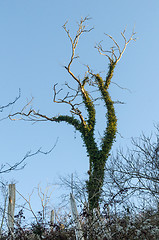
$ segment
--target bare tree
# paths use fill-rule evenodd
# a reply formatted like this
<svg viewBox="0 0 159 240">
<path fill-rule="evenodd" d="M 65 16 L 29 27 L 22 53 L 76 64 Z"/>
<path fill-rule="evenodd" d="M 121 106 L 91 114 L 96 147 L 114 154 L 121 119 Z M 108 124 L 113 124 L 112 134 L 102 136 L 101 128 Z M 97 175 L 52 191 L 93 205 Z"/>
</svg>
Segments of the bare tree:
<svg viewBox="0 0 159 240">
<path fill-rule="evenodd" d="M 122 150 L 118 151 L 116 155 L 110 157 L 110 161 L 107 163 L 106 170 L 107 173 L 106 178 L 107 187 L 109 185 L 110 190 L 108 195 L 112 195 L 112 200 L 121 200 L 132 199 L 132 196 L 135 196 L 136 201 L 140 206 L 144 202 L 148 205 L 152 204 L 153 201 L 157 208 L 158 207 L 159 197 L 159 129 L 157 126 L 157 131 L 155 136 L 156 140 L 153 135 L 149 136 L 145 136 L 143 133 L 138 139 L 132 139 L 132 145 L 133 145 L 132 149 L 128 149 L 125 154 Z"/>
<path fill-rule="evenodd" d="M 60 95 L 63 89 L 57 89 L 57 84 L 54 85 L 54 98 L 53 96 L 54 103 L 60 103 L 68 105 L 70 108 L 70 115 L 47 116 L 32 108 L 28 109 L 30 104 L 29 103 L 20 111 L 9 116 L 11 120 L 16 120 L 19 114 L 19 119 L 33 122 L 42 121 L 48 121 L 60 123 L 63 122 L 67 123 L 75 128 L 75 130 L 79 131 L 84 142 L 89 158 L 89 178 L 87 182 L 88 199 L 90 211 L 99 206 L 102 187 L 103 186 L 105 165 L 117 133 L 117 120 L 114 107 L 115 102 L 112 100 L 108 91 L 115 68 L 122 56 L 128 44 L 133 40 L 135 41 L 134 37 L 135 33 L 133 32 L 128 41 L 125 36 L 125 29 L 121 34 L 124 41 L 122 49 L 111 35 L 106 34 L 107 37 L 113 41 L 113 45 L 108 51 L 103 49 L 101 42 L 96 46 L 99 53 L 107 58 L 109 62 L 108 67 L 108 73 L 104 79 L 99 73 L 94 73 L 87 64 L 87 70 L 82 79 L 74 74 L 72 71 L 72 64 L 78 57 L 75 53 L 81 35 L 88 33 L 92 30 L 92 28 L 88 29 L 85 23 L 90 19 L 87 17 L 80 20 L 76 34 L 74 38 L 72 38 L 66 22 L 63 27 L 71 43 L 72 51 L 71 57 L 69 62 L 65 69 L 75 82 L 71 86 L 69 83 L 65 83 L 67 93 L 62 98 Z M 96 112 L 95 104 L 98 100 L 103 102 L 107 112 L 106 117 L 106 126 L 99 148 L 95 136 Z M 93 95 L 94 91 L 99 94 L 99 96 Z"/>
</svg>

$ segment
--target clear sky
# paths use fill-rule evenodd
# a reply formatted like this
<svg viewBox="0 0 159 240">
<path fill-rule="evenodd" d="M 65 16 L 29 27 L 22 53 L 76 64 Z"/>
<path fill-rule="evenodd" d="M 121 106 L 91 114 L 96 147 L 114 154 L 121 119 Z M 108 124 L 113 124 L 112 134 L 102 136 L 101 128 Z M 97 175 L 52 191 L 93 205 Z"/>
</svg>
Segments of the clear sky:
<svg viewBox="0 0 159 240">
<path fill-rule="evenodd" d="M 148 135 L 154 130 L 154 126 L 159 120 L 159 69 L 158 65 L 159 21 L 159 0 L 130 1 L 126 0 L 116 1 L 101 0 L 97 1 L 93 0 L 68 1 L 60 0 L 0 0 L 0 104 L 4 105 L 13 100 L 18 94 L 18 89 L 21 88 L 21 98 L 13 108 L 8 110 L 13 112 L 21 109 L 32 96 L 34 97 L 33 106 L 42 112 L 52 116 L 67 110 L 64 105 L 60 106 L 53 103 L 53 85 L 57 83 L 62 84 L 66 81 L 72 82 L 63 66 L 68 64 L 71 51 L 70 43 L 61 25 L 67 21 L 73 35 L 76 30 L 76 23 L 80 18 L 88 15 L 92 18 L 89 22 L 89 27 L 95 27 L 93 31 L 81 38 L 77 52 L 80 56 L 79 65 L 75 64 L 74 69 L 79 75 L 84 64 L 89 64 L 95 72 L 106 71 L 108 63 L 105 58 L 99 55 L 94 47 L 95 43 L 103 40 L 105 48 L 110 44 L 104 33 L 112 35 L 118 42 L 122 43 L 120 32 L 127 26 L 126 35 L 130 35 L 134 26 L 137 33 L 138 40 L 129 44 L 125 53 L 116 68 L 113 81 L 131 91 L 125 91 L 112 84 L 111 93 L 113 99 L 124 101 L 126 105 L 116 105 L 116 110 L 118 121 L 118 130 L 123 137 L 118 136 L 113 152 L 119 146 L 124 147 L 129 144 L 131 137 L 137 137 L 143 132 Z M 76 172 L 81 176 L 88 171 L 88 159 L 79 134 L 74 132 L 73 128 L 65 124 L 47 123 L 38 123 L 33 125 L 29 122 L 4 120 L 0 122 L 1 144 L 0 158 L 2 163 L 8 163 L 12 164 L 22 159 L 28 150 L 35 151 L 41 147 L 45 151 L 49 150 L 59 138 L 56 148 L 48 156 L 40 155 L 28 159 L 26 168 L 21 171 L 3 175 L 3 179 L 10 181 L 15 180 L 19 192 L 26 196 L 40 183 L 45 186 L 58 180 L 58 176 L 64 176 Z M 103 109 L 98 109 L 98 115 L 102 119 Z M 102 120 L 96 128 L 104 127 L 104 121 Z M 54 193 L 54 201 L 58 193 L 55 188 Z M 3 112 L 2 117 L 9 112 Z"/>
</svg>

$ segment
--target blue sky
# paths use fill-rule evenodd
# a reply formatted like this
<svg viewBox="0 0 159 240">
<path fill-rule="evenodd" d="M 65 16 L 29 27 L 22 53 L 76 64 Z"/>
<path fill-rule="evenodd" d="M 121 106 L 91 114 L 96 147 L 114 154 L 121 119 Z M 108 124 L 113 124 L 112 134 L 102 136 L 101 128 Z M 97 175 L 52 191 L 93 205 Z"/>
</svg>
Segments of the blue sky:
<svg viewBox="0 0 159 240">
<path fill-rule="evenodd" d="M 130 137 L 138 137 L 141 133 L 150 134 L 154 129 L 154 124 L 159 122 L 158 99 L 159 79 L 158 54 L 159 30 L 158 26 L 159 18 L 159 0 L 131 1 L 123 0 L 119 1 L 95 0 L 66 1 L 62 0 L 57 1 L 49 0 L 5 0 L 0 0 L 0 104 L 4 105 L 14 99 L 18 94 L 18 89 L 21 88 L 21 98 L 13 108 L 8 110 L 13 112 L 21 109 L 29 98 L 34 97 L 33 107 L 51 116 L 67 111 L 64 105 L 60 106 L 53 103 L 53 85 L 57 83 L 62 84 L 66 81 L 72 82 L 63 66 L 68 64 L 71 52 L 70 43 L 62 27 L 66 20 L 73 35 L 76 30 L 76 23 L 80 18 L 88 15 L 92 18 L 89 22 L 89 26 L 95 29 L 80 39 L 77 52 L 80 56 L 79 63 L 73 66 L 74 71 L 79 74 L 84 64 L 89 64 L 95 72 L 106 71 L 108 63 L 105 58 L 99 55 L 93 45 L 103 39 L 105 48 L 109 47 L 109 41 L 103 33 L 111 34 L 118 42 L 122 44 L 120 32 L 127 26 L 126 35 L 130 35 L 134 26 L 137 33 L 138 40 L 129 44 L 125 53 L 116 68 L 113 81 L 126 88 L 130 89 L 131 93 L 120 89 L 112 84 L 110 91 L 113 99 L 124 101 L 126 105 L 116 105 L 116 110 L 118 121 L 118 130 L 123 137 L 123 139 L 118 135 L 113 150 L 115 151 L 116 147 L 130 145 Z M 58 138 L 58 143 L 52 153 L 46 156 L 40 155 L 28 159 L 26 168 L 21 171 L 3 175 L 4 179 L 9 181 L 16 180 L 18 192 L 26 196 L 40 183 L 44 186 L 57 181 L 59 175 L 64 176 L 76 172 L 82 177 L 88 170 L 88 160 L 79 134 L 74 132 L 73 128 L 65 124 L 43 123 L 32 124 L 27 122 L 6 120 L 0 122 L 1 142 L 1 163 L 13 163 L 21 160 L 28 150 L 36 151 L 40 146 L 45 151 L 52 147 Z M 97 125 L 97 129 L 104 130 L 103 109 L 98 108 L 98 112 L 100 121 Z M 59 193 L 54 190 L 54 202 Z M 8 112 L 4 112 L 1 117 L 5 116 Z M 36 205 L 36 200 L 32 203 Z"/>
</svg>

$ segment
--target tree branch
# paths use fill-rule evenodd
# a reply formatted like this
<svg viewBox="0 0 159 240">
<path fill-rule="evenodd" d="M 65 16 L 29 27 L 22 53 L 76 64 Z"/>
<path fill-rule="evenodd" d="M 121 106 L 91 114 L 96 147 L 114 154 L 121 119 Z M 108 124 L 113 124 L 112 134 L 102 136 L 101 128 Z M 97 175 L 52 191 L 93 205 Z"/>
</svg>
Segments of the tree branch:
<svg viewBox="0 0 159 240">
<path fill-rule="evenodd" d="M 52 148 L 48 151 L 45 152 L 40 149 L 42 148 L 40 148 L 35 152 L 32 153 L 31 151 L 28 151 L 24 157 L 23 157 L 21 161 L 18 162 L 13 165 L 8 164 L 10 163 L 2 164 L 1 165 L 0 170 L 0 174 L 4 173 L 8 173 L 14 170 L 17 170 L 15 171 L 23 169 L 26 165 L 25 160 L 36 155 L 40 153 L 41 154 L 45 154 L 45 155 L 50 153 L 55 147 L 57 143 L 57 140 L 56 142 Z"/>
</svg>

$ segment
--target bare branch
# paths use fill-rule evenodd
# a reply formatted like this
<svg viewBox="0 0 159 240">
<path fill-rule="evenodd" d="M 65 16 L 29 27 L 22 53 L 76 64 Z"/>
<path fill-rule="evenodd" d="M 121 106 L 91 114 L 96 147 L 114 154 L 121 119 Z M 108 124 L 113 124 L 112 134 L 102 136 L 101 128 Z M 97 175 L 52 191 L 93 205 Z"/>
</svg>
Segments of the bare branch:
<svg viewBox="0 0 159 240">
<path fill-rule="evenodd" d="M 32 153 L 31 151 L 28 151 L 24 157 L 23 157 L 21 161 L 18 162 L 13 165 L 8 164 L 10 163 L 3 164 L 1 165 L 0 170 L 0 174 L 5 173 L 9 173 L 14 170 L 15 171 L 23 169 L 26 165 L 25 160 L 27 160 L 27 159 L 36 155 L 40 153 L 41 154 L 47 155 L 48 154 L 52 152 L 55 147 L 57 143 L 58 139 L 57 139 L 53 147 L 48 151 L 42 151 L 40 147 L 37 151 L 36 151 Z"/>
<path fill-rule="evenodd" d="M 70 106 L 71 108 L 70 110 L 71 114 L 74 114 L 79 116 L 81 121 L 84 124 L 82 125 L 86 125 L 86 124 L 83 117 L 81 112 L 80 109 L 76 106 L 80 106 L 82 103 L 82 102 L 77 103 L 78 101 L 76 103 L 72 103 L 76 100 L 77 97 L 81 95 L 79 87 L 77 90 L 70 87 L 68 83 L 65 83 L 65 86 L 76 93 L 72 94 L 71 96 L 69 92 L 67 92 L 67 94 L 61 99 L 56 100 L 56 95 L 57 97 L 58 93 L 60 93 L 62 89 L 61 89 L 58 91 L 56 91 L 56 85 L 58 84 L 54 85 L 54 102 L 59 103 L 64 103 Z"/>
<path fill-rule="evenodd" d="M 125 36 L 125 33 L 126 29 L 124 29 L 124 30 L 121 34 L 124 40 L 124 45 L 122 49 L 122 51 L 119 45 L 115 39 L 110 35 L 108 34 L 104 34 L 107 36 L 112 40 L 115 46 L 111 47 L 110 50 L 104 50 L 101 44 L 102 41 L 101 41 L 95 46 L 100 54 L 105 56 L 109 59 L 110 63 L 115 62 L 113 63 L 117 63 L 121 58 L 126 48 L 130 41 L 136 41 L 136 37 L 135 39 L 134 37 L 136 33 L 133 31 L 129 39 L 127 40 Z M 118 54 L 115 53 L 116 49 L 118 52 Z"/>
<path fill-rule="evenodd" d="M 20 98 L 21 94 L 21 89 L 19 89 L 19 95 L 11 102 L 6 105 L 2 106 L 0 106 L 0 112 L 2 112 L 5 108 L 9 107 L 15 103 L 16 103 L 19 98 Z"/>
<path fill-rule="evenodd" d="M 79 23 L 78 22 L 78 26 L 79 26 L 75 37 L 73 40 L 72 37 L 70 35 L 69 30 L 66 28 L 67 22 L 63 25 L 64 30 L 65 30 L 71 42 L 72 48 L 72 53 L 70 61 L 67 67 L 65 66 L 66 69 L 71 76 L 76 80 L 79 85 L 81 85 L 80 82 L 80 80 L 74 75 L 70 69 L 72 63 L 74 59 L 78 58 L 78 56 L 75 56 L 75 50 L 77 46 L 79 39 L 82 33 L 86 33 L 92 31 L 90 30 L 94 30 L 92 29 L 94 28 L 86 29 L 86 25 L 84 23 L 91 18 L 86 17 L 83 19 L 82 17 Z"/>
<path fill-rule="evenodd" d="M 111 83 L 116 85 L 118 87 L 123 90 L 126 90 L 130 92 L 131 93 L 132 93 L 130 89 L 122 87 L 118 84 L 112 81 L 111 82 Z"/>
<path fill-rule="evenodd" d="M 29 196 L 29 199 L 28 199 L 25 197 L 16 189 L 16 191 L 25 201 L 28 205 L 29 207 L 30 208 L 26 210 L 28 210 L 32 213 L 37 223 L 38 223 L 38 219 L 35 213 L 32 208 L 31 203 L 31 197 L 33 193 L 34 189 L 32 192 Z"/>
</svg>

